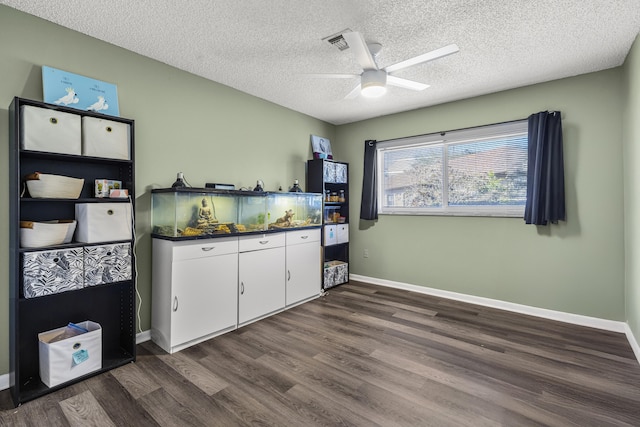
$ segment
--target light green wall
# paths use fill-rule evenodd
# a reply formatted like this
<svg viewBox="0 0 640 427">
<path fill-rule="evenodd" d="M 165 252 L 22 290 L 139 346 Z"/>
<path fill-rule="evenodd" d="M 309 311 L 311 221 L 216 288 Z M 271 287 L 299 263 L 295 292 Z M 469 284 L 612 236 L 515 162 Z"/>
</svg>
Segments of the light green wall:
<svg viewBox="0 0 640 427">
<path fill-rule="evenodd" d="M 350 273 L 578 314 L 619 321 L 624 320 L 624 276 L 622 160 L 622 70 L 619 68 L 517 89 L 400 114 L 378 118 L 339 127 L 336 136 L 340 144 L 336 152 L 340 159 L 350 162 L 351 196 Z M 413 216 L 381 216 L 376 223 L 358 221 L 362 183 L 363 141 L 369 139 L 382 140 L 525 118 L 534 113 L 546 109 L 562 111 L 563 118 L 567 213 L 567 222 L 545 227 L 525 225 L 523 219 L 509 218 Z M 363 258 L 364 248 L 369 250 L 369 258 Z"/>
<path fill-rule="evenodd" d="M 640 37 L 635 42 L 624 66 L 626 91 L 624 122 L 624 172 L 625 194 L 625 263 L 626 283 L 625 294 L 627 321 L 638 343 L 640 341 L 640 212 L 640 162 Z"/>
<path fill-rule="evenodd" d="M 205 182 L 221 182 L 254 187 L 257 178 L 263 179 L 267 190 L 276 190 L 280 184 L 285 189 L 297 178 L 305 186 L 305 164 L 311 153 L 309 135 L 315 134 L 334 139 L 334 126 L 184 72 L 4 6 L 0 7 L 0 171 L 8 169 L 8 107 L 14 96 L 42 100 L 41 66 L 46 65 L 117 84 L 121 116 L 136 120 L 136 211 L 138 285 L 142 299 L 140 328 L 146 330 L 150 329 L 150 194 L 149 189 L 170 186 L 178 171 L 183 171 L 191 185 L 203 187 Z M 9 371 L 8 249 L 9 205 L 7 186 L 0 186 L 0 274 L 0 375 Z"/>
</svg>

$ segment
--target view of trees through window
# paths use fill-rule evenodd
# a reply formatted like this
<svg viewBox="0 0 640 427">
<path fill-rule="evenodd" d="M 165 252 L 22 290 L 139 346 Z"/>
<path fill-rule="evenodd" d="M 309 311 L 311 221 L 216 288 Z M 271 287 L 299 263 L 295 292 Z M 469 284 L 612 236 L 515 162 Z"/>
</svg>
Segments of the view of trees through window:
<svg viewBox="0 0 640 427">
<path fill-rule="evenodd" d="M 527 136 L 526 132 L 475 140 L 414 144 L 403 147 L 401 144 L 379 151 L 381 171 L 380 176 L 380 213 L 409 213 L 423 211 L 427 213 L 431 210 L 460 210 L 478 208 L 485 210 L 495 207 L 498 214 L 502 206 L 510 210 L 524 207 L 526 195 L 527 153 Z"/>
</svg>

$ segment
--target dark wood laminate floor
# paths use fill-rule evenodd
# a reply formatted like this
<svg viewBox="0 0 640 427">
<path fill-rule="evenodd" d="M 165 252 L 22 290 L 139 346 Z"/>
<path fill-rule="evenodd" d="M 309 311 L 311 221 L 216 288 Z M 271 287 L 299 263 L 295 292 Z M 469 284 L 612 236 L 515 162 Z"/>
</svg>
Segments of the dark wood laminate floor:
<svg viewBox="0 0 640 427">
<path fill-rule="evenodd" d="M 237 425 L 310 426 L 315 425 L 402 426 L 640 426 L 640 367 L 624 335 L 566 324 L 373 285 L 353 282 L 331 290 L 327 296 L 169 356 L 151 342 L 139 345 L 137 362 L 92 378 L 16 408 L 11 407 L 8 390 L 0 393 L 0 426 L 233 426 Z"/>
</svg>

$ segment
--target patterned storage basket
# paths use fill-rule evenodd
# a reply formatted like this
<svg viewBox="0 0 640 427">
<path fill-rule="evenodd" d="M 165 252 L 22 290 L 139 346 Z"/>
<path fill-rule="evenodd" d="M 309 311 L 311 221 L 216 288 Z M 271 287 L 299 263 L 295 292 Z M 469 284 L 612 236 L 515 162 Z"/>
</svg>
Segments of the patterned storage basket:
<svg viewBox="0 0 640 427">
<path fill-rule="evenodd" d="M 85 286 L 92 286 L 128 280 L 132 279 L 132 268 L 131 243 L 123 243 L 123 244 L 92 246 L 84 247 L 84 282 Z"/>
<path fill-rule="evenodd" d="M 31 298 L 84 288 L 83 279 L 83 252 L 82 248 L 73 248 L 73 249 L 33 252 L 28 252 L 23 255 L 23 289 L 25 298 Z"/>
</svg>

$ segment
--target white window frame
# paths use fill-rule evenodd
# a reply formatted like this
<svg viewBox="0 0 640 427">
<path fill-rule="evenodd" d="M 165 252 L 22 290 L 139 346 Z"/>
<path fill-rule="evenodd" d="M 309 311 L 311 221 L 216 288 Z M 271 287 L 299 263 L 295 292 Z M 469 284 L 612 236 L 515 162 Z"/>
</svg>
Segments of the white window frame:
<svg viewBox="0 0 640 427">
<path fill-rule="evenodd" d="M 447 132 L 443 132 L 377 142 L 377 160 L 376 171 L 378 214 L 383 215 L 428 215 L 451 216 L 524 217 L 524 205 L 462 206 L 448 206 L 448 176 L 444 171 L 448 171 L 448 164 L 447 147 L 450 145 L 522 135 L 526 135 L 528 131 L 528 123 L 526 119 L 517 121 L 471 128 Z M 425 208 L 385 206 L 384 199 L 384 153 L 391 150 L 406 148 L 413 146 L 427 146 L 436 145 L 443 146 L 443 185 L 442 192 L 443 202 L 441 207 L 431 207 Z"/>
</svg>

